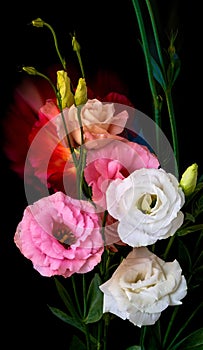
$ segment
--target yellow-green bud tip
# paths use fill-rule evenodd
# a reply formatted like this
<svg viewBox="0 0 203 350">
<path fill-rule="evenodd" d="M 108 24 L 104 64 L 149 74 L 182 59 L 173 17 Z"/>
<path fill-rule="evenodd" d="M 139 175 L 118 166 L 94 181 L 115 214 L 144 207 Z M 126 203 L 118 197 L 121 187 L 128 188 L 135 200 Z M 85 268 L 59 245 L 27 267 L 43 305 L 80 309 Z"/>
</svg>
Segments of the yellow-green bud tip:
<svg viewBox="0 0 203 350">
<path fill-rule="evenodd" d="M 25 67 L 24 65 L 22 68 L 23 72 L 24 71 L 30 75 L 37 75 L 38 74 L 37 70 L 33 67 L 27 66 Z"/>
<path fill-rule="evenodd" d="M 72 38 L 72 44 L 73 50 L 77 52 L 78 51 L 79 53 L 80 49 L 80 45 L 76 39 L 76 38 L 74 35 Z"/>
<path fill-rule="evenodd" d="M 44 21 L 40 18 L 38 18 L 32 21 L 32 25 L 36 27 L 43 27 L 44 23 Z"/>
<path fill-rule="evenodd" d="M 181 178 L 180 183 L 179 183 L 183 190 L 186 196 L 187 196 L 191 195 L 194 191 L 196 187 L 197 181 L 198 169 L 198 165 L 195 163 L 194 163 L 186 169 Z"/>
</svg>

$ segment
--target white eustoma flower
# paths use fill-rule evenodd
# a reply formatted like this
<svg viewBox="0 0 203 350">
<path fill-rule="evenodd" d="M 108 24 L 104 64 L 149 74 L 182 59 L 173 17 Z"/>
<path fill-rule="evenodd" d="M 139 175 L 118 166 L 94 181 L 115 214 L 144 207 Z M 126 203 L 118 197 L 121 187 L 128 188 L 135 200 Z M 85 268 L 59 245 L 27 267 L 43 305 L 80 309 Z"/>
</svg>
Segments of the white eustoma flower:
<svg viewBox="0 0 203 350">
<path fill-rule="evenodd" d="M 106 195 L 107 209 L 110 215 L 119 221 L 118 228 L 118 233 L 122 241 L 133 247 L 145 246 L 153 244 L 158 240 L 167 238 L 173 235 L 182 224 L 184 219 L 184 215 L 180 210 L 185 201 L 185 197 L 183 191 L 179 185 L 178 181 L 174 175 L 166 172 L 162 169 L 147 168 L 143 168 L 135 171 L 126 178 L 122 180 L 118 179 L 112 181 L 107 189 Z"/>
<path fill-rule="evenodd" d="M 166 262 L 161 259 L 151 252 L 145 247 L 134 248 L 122 262 L 109 280 L 102 284 L 100 288 L 104 295 L 103 312 L 110 312 L 123 319 L 127 319 L 135 325 L 139 327 L 146 325 L 152 325 L 159 319 L 161 312 L 169 306 L 179 305 L 182 304 L 181 300 L 187 293 L 187 286 L 185 278 L 182 274 L 181 268 L 177 260 L 170 262 Z"/>
</svg>

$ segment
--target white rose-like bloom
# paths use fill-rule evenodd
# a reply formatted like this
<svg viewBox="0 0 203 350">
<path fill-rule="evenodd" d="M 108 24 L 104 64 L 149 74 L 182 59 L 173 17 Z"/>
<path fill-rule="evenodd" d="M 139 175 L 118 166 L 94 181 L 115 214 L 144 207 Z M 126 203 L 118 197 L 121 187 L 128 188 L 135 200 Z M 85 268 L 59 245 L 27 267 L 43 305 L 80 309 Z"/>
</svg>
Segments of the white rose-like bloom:
<svg viewBox="0 0 203 350">
<path fill-rule="evenodd" d="M 166 172 L 162 169 L 149 168 L 149 169 L 143 168 L 135 171 L 126 178 L 122 180 L 118 179 L 112 181 L 107 189 L 106 195 L 107 209 L 109 214 L 119 221 L 118 228 L 118 233 L 122 241 L 133 247 L 137 247 L 150 245 L 154 243 L 158 240 L 165 239 L 173 235 L 182 224 L 184 219 L 184 215 L 180 210 L 185 201 L 185 197 L 183 191 L 179 185 L 178 181 L 174 175 Z"/>
<path fill-rule="evenodd" d="M 110 312 L 123 319 L 127 319 L 135 325 L 139 327 L 146 325 L 152 325 L 160 318 L 161 312 L 169 306 L 179 305 L 182 304 L 181 300 L 187 293 L 187 286 L 185 278 L 182 274 L 181 268 L 177 260 L 170 262 L 166 262 L 161 259 L 151 252 L 146 247 L 132 248 L 132 250 L 119 266 L 110 279 L 100 286 L 101 291 L 104 293 L 103 312 Z"/>
</svg>

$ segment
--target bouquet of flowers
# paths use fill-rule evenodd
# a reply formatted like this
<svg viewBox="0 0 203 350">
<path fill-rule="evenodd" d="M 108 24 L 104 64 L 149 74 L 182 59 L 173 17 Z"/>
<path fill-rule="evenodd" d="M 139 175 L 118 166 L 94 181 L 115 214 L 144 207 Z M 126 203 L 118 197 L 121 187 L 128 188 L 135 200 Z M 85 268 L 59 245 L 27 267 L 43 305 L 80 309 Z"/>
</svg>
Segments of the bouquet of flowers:
<svg viewBox="0 0 203 350">
<path fill-rule="evenodd" d="M 118 321 L 133 333 L 133 340 L 125 345 L 127 350 L 158 350 L 203 349 L 203 328 L 193 329 L 191 322 L 202 307 L 202 302 L 193 310 L 191 306 L 183 321 L 178 316 L 193 291 L 201 289 L 202 253 L 201 249 L 203 226 L 201 222 L 203 181 L 198 173 L 198 164 L 193 163 L 179 176 L 178 139 L 171 90 L 179 73 L 180 63 L 174 44 L 176 36 L 172 32 L 166 61 L 163 56 L 150 2 L 146 1 L 151 21 L 158 61 L 154 59 L 151 52 L 142 14 L 138 1 L 133 0 L 132 4 L 138 21 L 153 103 L 154 118 L 150 118 L 136 109 L 125 95 L 113 92 L 102 98 L 95 95 L 88 86 L 80 52 L 80 45 L 74 32 L 72 36 L 72 46 L 77 56 L 81 74 L 76 86 L 72 82 L 66 62 L 60 53 L 55 32 L 51 25 L 40 18 L 31 21 L 34 27 L 51 30 L 60 63 L 53 73 L 45 74 L 30 66 L 23 66 L 22 70 L 34 78 L 49 96 L 44 104 L 37 109 L 37 121 L 34 117 L 22 147 L 23 162 L 13 162 L 13 170 L 24 177 L 24 187 L 28 204 L 16 229 L 13 240 L 20 252 L 32 262 L 33 266 L 42 276 L 53 278 L 64 308 L 49 305 L 50 312 L 68 325 L 71 336 L 67 345 L 69 349 L 109 349 L 114 338 L 111 332 L 112 322 Z M 166 98 L 172 136 L 172 146 L 161 129 L 162 100 L 159 93 L 160 88 Z M 28 79 L 21 89 L 27 97 L 37 93 Z M 8 158 L 12 159 L 13 151 L 6 144 L 5 149 Z M 174 334 L 173 326 L 178 322 L 178 331 Z"/>
</svg>

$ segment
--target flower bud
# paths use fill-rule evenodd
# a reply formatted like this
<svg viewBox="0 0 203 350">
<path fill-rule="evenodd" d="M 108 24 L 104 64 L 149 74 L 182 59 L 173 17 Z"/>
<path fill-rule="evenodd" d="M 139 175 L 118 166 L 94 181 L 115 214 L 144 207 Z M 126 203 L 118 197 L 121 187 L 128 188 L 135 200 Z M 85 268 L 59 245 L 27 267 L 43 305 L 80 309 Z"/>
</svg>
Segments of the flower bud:
<svg viewBox="0 0 203 350">
<path fill-rule="evenodd" d="M 38 75 L 38 71 L 33 67 L 27 66 L 26 67 L 24 66 L 23 65 L 22 70 L 23 70 L 30 75 Z"/>
<path fill-rule="evenodd" d="M 78 82 L 78 83 L 75 93 L 75 105 L 78 106 L 78 105 L 85 104 L 87 101 L 87 91 L 86 82 L 84 78 L 80 78 Z"/>
<path fill-rule="evenodd" d="M 57 89 L 59 90 L 60 94 L 61 102 L 63 110 L 66 107 L 70 107 L 73 103 L 74 105 L 74 98 L 73 94 L 71 90 L 70 82 L 70 78 L 68 76 L 66 71 L 63 70 L 57 71 Z"/>
<path fill-rule="evenodd" d="M 198 166 L 196 163 L 194 163 L 186 169 L 186 170 L 183 174 L 180 181 L 180 185 L 182 188 L 186 196 L 188 196 L 193 193 L 196 187 L 197 182 Z"/>
<path fill-rule="evenodd" d="M 80 49 L 80 45 L 76 39 L 76 38 L 74 35 L 72 38 L 72 42 L 73 50 L 77 52 L 78 51 L 79 53 Z"/>
<path fill-rule="evenodd" d="M 32 25 L 39 28 L 39 27 L 43 27 L 44 23 L 44 22 L 41 18 L 37 18 L 37 19 L 32 21 Z"/>
</svg>

